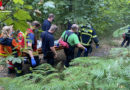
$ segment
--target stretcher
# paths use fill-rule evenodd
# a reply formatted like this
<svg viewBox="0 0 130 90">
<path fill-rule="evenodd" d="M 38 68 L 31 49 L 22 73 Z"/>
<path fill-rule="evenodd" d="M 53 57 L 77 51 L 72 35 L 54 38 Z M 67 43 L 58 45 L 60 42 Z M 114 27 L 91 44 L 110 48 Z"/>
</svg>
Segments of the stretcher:
<svg viewBox="0 0 130 90">
<path fill-rule="evenodd" d="M 34 56 L 38 56 L 39 54 L 43 54 L 42 49 L 43 48 L 38 48 L 41 47 L 41 41 L 38 41 L 38 46 L 37 45 L 38 50 L 35 52 L 33 52 L 33 53 Z M 53 43 L 55 44 L 54 48 L 55 46 L 56 51 L 64 49 L 63 48 L 61 45 L 57 46 L 57 42 L 58 44 L 57 40 Z M 28 52 L 28 50 L 26 48 L 24 51 L 23 49 L 22 56 L 24 57 L 29 55 Z M 40 45 L 39 46 L 39 44 L 40 44 Z"/>
</svg>

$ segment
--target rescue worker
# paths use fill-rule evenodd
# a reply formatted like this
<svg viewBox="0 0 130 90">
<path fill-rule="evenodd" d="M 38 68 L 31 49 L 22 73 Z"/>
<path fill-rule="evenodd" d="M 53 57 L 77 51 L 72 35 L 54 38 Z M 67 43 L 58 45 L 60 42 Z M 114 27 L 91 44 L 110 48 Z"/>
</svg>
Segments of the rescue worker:
<svg viewBox="0 0 130 90">
<path fill-rule="evenodd" d="M 34 57 L 34 55 L 33 55 L 33 50 L 35 52 L 37 51 L 37 41 L 35 35 L 34 35 L 34 30 L 38 29 L 40 27 L 40 23 L 38 21 L 33 21 L 29 29 L 27 30 L 27 47 L 28 47 L 28 51 L 30 56 L 30 64 L 32 65 L 30 66 L 30 73 L 32 71 L 32 67 L 34 67 L 37 66 L 37 64 L 39 64 L 40 62 L 39 58 L 38 58 L 38 55 L 36 55 L 38 60 L 36 60 L 36 58 Z M 38 62 L 37 62 L 38 61 Z"/>
<path fill-rule="evenodd" d="M 53 21 L 55 17 L 54 14 L 49 14 L 48 19 L 44 20 L 42 27 L 43 32 L 44 31 L 48 31 L 50 29 L 52 21 Z"/>
<path fill-rule="evenodd" d="M 128 32 L 124 34 L 124 39 L 121 45 L 123 47 L 124 45 L 126 43 L 125 47 L 128 47 L 130 45 L 130 27 L 128 27 Z M 127 43 L 126 42 L 127 42 Z"/>
<path fill-rule="evenodd" d="M 25 42 L 23 34 L 23 32 L 19 31 L 18 36 L 17 35 L 18 42 L 22 49 L 23 48 L 25 47 Z"/>
<path fill-rule="evenodd" d="M 94 29 L 90 28 L 92 27 L 90 26 L 85 25 L 87 26 L 82 26 L 80 31 L 79 32 L 79 38 L 82 45 L 87 48 L 88 51 L 86 52 L 84 52 L 84 57 L 87 57 L 89 53 L 93 52 L 92 51 L 92 46 L 91 48 L 92 41 L 94 41 L 96 45 L 96 49 L 97 48 L 99 47 L 99 43 L 98 45 L 99 41 L 98 38 Z M 80 57 L 82 52 L 84 51 L 81 49 L 79 49 L 77 55 L 77 57 Z"/>
<path fill-rule="evenodd" d="M 86 52 L 87 52 L 87 48 L 86 48 L 82 45 L 81 45 L 78 37 L 76 33 L 78 32 L 78 28 L 79 28 L 77 24 L 73 24 L 71 27 L 71 30 L 64 31 L 60 39 L 59 38 L 59 42 L 62 41 L 67 42 L 69 46 L 68 48 L 64 48 L 65 56 L 66 54 L 66 59 L 64 65 L 67 67 L 69 67 L 69 63 L 70 63 L 73 58 L 74 60 L 74 52 L 76 45 L 79 49 L 80 48 Z"/>
<path fill-rule="evenodd" d="M 16 40 L 11 37 L 12 32 L 13 30 L 13 26 L 4 26 L 2 30 L 2 33 L 0 37 L 0 56 L 5 57 L 9 56 L 8 55 L 8 54 L 12 54 L 13 53 L 13 56 L 18 57 L 20 54 L 21 56 L 20 51 L 20 47 L 18 43 L 17 44 Z M 17 63 L 13 64 L 12 61 L 7 61 L 8 70 L 8 74 L 10 74 L 16 72 L 16 76 L 18 76 L 22 75 L 22 64 Z M 17 53 L 15 53 L 13 52 L 17 51 Z"/>
<path fill-rule="evenodd" d="M 42 32 L 41 36 L 42 40 L 42 50 L 44 54 L 44 55 L 43 59 L 47 61 L 47 63 L 53 66 L 54 64 L 54 58 L 58 57 L 57 56 L 57 55 L 54 45 L 54 38 L 53 34 L 56 32 L 57 28 L 57 26 L 56 25 L 52 25 L 50 29 L 48 31 Z"/>
</svg>

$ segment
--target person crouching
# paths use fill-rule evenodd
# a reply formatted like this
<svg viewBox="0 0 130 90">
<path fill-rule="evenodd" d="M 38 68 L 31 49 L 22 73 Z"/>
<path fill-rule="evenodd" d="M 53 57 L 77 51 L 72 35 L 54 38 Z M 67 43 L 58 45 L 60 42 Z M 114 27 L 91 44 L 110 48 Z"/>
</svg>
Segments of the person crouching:
<svg viewBox="0 0 130 90">
<path fill-rule="evenodd" d="M 13 30 L 13 26 L 4 26 L 2 30 L 2 33 L 0 37 L 0 56 L 5 58 L 6 56 L 7 58 L 8 54 L 12 54 L 14 57 L 18 57 L 20 54 L 20 49 L 19 45 L 16 41 L 16 40 L 11 37 L 12 32 Z M 17 63 L 13 64 L 12 61 L 7 61 L 8 63 L 7 62 L 8 70 L 9 75 L 10 74 L 14 72 L 16 72 L 16 76 L 18 76 L 22 75 L 22 63 L 18 64 L 20 63 Z M 17 51 L 15 52 L 18 52 L 14 54 L 13 52 Z"/>
</svg>

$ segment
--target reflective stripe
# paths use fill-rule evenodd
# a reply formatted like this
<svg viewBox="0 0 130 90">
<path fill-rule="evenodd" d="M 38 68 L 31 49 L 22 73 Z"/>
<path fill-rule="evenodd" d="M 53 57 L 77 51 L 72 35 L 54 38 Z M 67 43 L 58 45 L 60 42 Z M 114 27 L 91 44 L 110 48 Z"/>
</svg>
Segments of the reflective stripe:
<svg viewBox="0 0 130 90">
<path fill-rule="evenodd" d="M 83 43 L 82 38 L 80 35 L 81 44 L 85 46 L 90 46 L 90 42 L 91 42 L 92 35 L 88 33 L 82 33 L 82 36 L 84 34 L 85 35 L 89 35 L 90 37 L 89 41 L 87 42 L 89 43 Z"/>
<path fill-rule="evenodd" d="M 15 66 L 16 73 L 22 73 L 22 70 L 18 70 Z"/>
<path fill-rule="evenodd" d="M 15 72 L 19 73 L 22 73 L 22 70 L 18 70 Z"/>
<path fill-rule="evenodd" d="M 88 33 L 88 32 L 92 33 L 94 31 L 90 29 L 87 29 L 83 28 L 83 29 L 78 32 L 84 32 Z"/>
<path fill-rule="evenodd" d="M 93 38 L 96 38 L 97 36 L 98 35 L 94 35 Z"/>
<path fill-rule="evenodd" d="M 87 30 L 92 33 L 94 31 L 92 30 Z"/>
<path fill-rule="evenodd" d="M 0 53 L 0 56 L 8 56 L 8 54 L 4 54 Z"/>
</svg>

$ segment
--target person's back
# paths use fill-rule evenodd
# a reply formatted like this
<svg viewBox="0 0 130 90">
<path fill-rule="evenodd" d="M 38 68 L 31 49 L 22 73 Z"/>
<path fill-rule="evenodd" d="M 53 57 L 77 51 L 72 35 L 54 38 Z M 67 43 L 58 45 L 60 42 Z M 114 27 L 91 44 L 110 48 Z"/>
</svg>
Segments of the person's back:
<svg viewBox="0 0 130 90">
<path fill-rule="evenodd" d="M 87 28 L 82 28 L 82 30 L 80 30 L 79 34 L 80 32 L 79 37 L 82 45 L 87 46 L 91 46 L 92 40 L 94 40 L 94 41 L 97 45 L 99 41 L 98 40 L 95 30 L 94 30 Z"/>
<path fill-rule="evenodd" d="M 44 53 L 44 54 L 48 52 L 48 51 L 52 51 L 50 49 L 50 47 L 55 45 L 53 44 L 54 38 L 52 34 L 47 31 L 45 31 L 44 33 L 43 31 L 41 38 L 42 36 L 42 50 Z"/>
<path fill-rule="evenodd" d="M 85 53 L 84 52 L 84 57 L 87 57 L 89 53 L 93 52 L 92 51 L 92 46 L 91 48 L 92 41 L 94 41 L 96 45 L 97 49 L 99 46 L 98 41 L 99 43 L 99 41 L 97 37 L 96 33 L 94 29 L 89 27 L 90 26 L 82 26 L 80 32 L 79 30 L 79 35 L 80 41 L 83 46 L 87 48 L 88 51 Z M 79 49 L 77 55 L 77 57 L 80 57 L 83 50 L 81 49 Z"/>
<path fill-rule="evenodd" d="M 63 41 L 66 41 L 70 46 L 74 46 L 78 44 L 79 42 L 78 36 L 73 32 L 70 30 L 66 31 L 65 30 L 61 37 L 65 40 Z"/>
<path fill-rule="evenodd" d="M 42 27 L 43 32 L 44 31 L 48 31 L 49 30 L 51 26 L 51 22 L 47 21 L 49 20 L 44 20 Z"/>
<path fill-rule="evenodd" d="M 48 31 L 42 32 L 41 36 L 42 42 L 42 50 L 44 55 L 43 60 L 46 60 L 48 64 L 54 65 L 54 58 L 58 57 L 57 56 L 56 49 L 55 51 L 54 44 L 54 38 L 53 33 L 57 30 L 57 26 L 56 25 L 52 25 L 50 29 Z"/>
<path fill-rule="evenodd" d="M 43 21 L 42 30 L 44 31 L 48 31 L 50 29 L 51 25 L 51 23 L 54 19 L 54 15 L 53 14 L 49 14 L 48 19 L 47 19 Z"/>
</svg>

